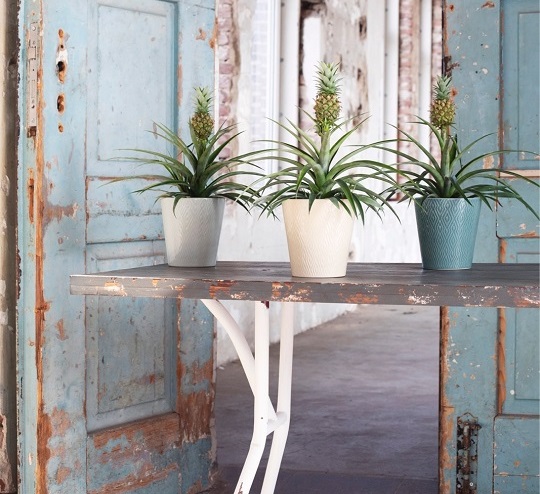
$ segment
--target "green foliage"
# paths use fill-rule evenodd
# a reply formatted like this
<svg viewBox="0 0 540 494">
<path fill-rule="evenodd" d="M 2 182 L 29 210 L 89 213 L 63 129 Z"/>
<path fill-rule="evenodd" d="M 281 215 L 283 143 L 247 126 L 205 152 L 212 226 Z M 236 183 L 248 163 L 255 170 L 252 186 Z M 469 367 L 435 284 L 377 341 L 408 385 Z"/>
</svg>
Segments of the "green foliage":
<svg viewBox="0 0 540 494">
<path fill-rule="evenodd" d="M 111 182 L 135 179 L 150 180 L 151 184 L 135 191 L 139 193 L 150 191 L 158 191 L 160 197 L 175 197 L 175 206 L 179 199 L 188 197 L 203 198 L 219 197 L 233 200 L 249 211 L 258 196 L 257 191 L 243 183 L 234 181 L 240 176 L 261 177 L 261 173 L 251 170 L 237 168 L 242 165 L 256 166 L 248 160 L 252 153 L 220 160 L 220 153 L 235 140 L 240 133 L 233 133 L 234 125 L 220 127 L 217 132 L 200 132 L 193 126 L 193 119 L 199 115 L 195 113 L 188 123 L 190 131 L 191 143 L 187 143 L 172 130 L 164 125 L 156 124 L 158 129 L 152 133 L 166 141 L 175 150 L 170 154 L 144 149 L 128 149 L 123 151 L 135 152 L 136 156 L 122 157 L 122 161 L 134 162 L 140 165 L 156 165 L 162 167 L 163 174 L 149 174 L 115 178 Z M 197 96 L 195 104 L 200 109 L 202 97 L 208 105 L 210 100 L 207 88 L 196 88 Z"/>
<path fill-rule="evenodd" d="M 469 198 L 477 197 L 492 210 L 492 204 L 503 198 L 513 198 L 520 202 L 539 219 L 538 211 L 526 202 L 516 189 L 506 180 L 499 175 L 499 170 L 495 168 L 484 168 L 481 163 L 484 159 L 504 154 L 517 152 L 535 155 L 527 151 L 505 150 L 496 150 L 474 155 L 472 151 L 476 145 L 493 134 L 483 135 L 461 149 L 458 143 L 457 135 L 452 134 L 452 126 L 455 115 L 455 103 L 450 99 L 451 89 L 451 77 L 440 76 L 435 84 L 431 107 L 431 122 L 418 117 L 416 124 L 428 127 L 437 144 L 440 156 L 440 160 L 416 138 L 401 129 L 397 129 L 401 136 L 398 141 L 410 144 L 420 152 L 419 158 L 398 150 L 377 146 L 381 149 L 394 153 L 405 159 L 399 164 L 406 165 L 415 165 L 416 169 L 404 171 L 405 180 L 399 187 L 393 186 L 388 189 L 389 198 L 399 192 L 405 194 L 401 200 L 412 200 L 421 203 L 423 199 L 430 197 L 439 198 Z M 520 178 L 538 188 L 539 184 L 514 172 L 505 170 L 506 177 Z"/>
<path fill-rule="evenodd" d="M 274 144 L 278 147 L 266 151 L 265 159 L 272 159 L 288 165 L 284 168 L 265 177 L 267 182 L 258 190 L 262 197 L 256 203 L 270 214 L 287 199 L 309 198 L 310 208 L 315 199 L 329 199 L 338 207 L 342 207 L 350 214 L 363 220 L 366 209 L 374 210 L 379 216 L 384 205 L 394 211 L 382 195 L 372 190 L 364 183 L 368 179 L 374 179 L 398 187 L 394 177 L 396 171 L 394 167 L 372 160 L 360 159 L 358 155 L 376 144 L 353 146 L 351 150 L 340 157 L 339 152 L 343 145 L 361 126 L 364 120 L 347 131 L 343 130 L 348 121 L 336 124 L 326 133 L 322 135 L 320 141 L 289 121 L 289 126 L 275 122 L 296 140 L 298 144 L 276 141 L 266 141 Z M 342 134 L 334 140 L 332 138 L 339 130 Z"/>
<path fill-rule="evenodd" d="M 365 182 L 370 178 L 399 188 L 395 179 L 396 169 L 385 164 L 372 160 L 359 158 L 360 153 L 375 146 L 375 144 L 351 146 L 352 150 L 341 152 L 345 142 L 358 131 L 365 119 L 347 131 L 346 127 L 350 120 L 339 121 L 341 106 L 338 95 L 340 91 L 339 65 L 322 62 L 318 65 L 317 76 L 317 94 L 314 107 L 314 116 L 306 113 L 312 122 L 317 137 L 311 135 L 290 121 L 286 124 L 275 122 L 283 130 L 292 137 L 291 143 L 274 140 L 269 141 L 274 147 L 263 152 L 266 156 L 257 159 L 275 159 L 286 166 L 282 169 L 265 177 L 266 181 L 258 191 L 262 196 L 255 204 L 271 215 L 287 199 L 309 199 L 310 209 L 315 199 L 329 199 L 338 207 L 343 207 L 350 215 L 364 219 L 365 211 L 371 209 L 380 216 L 383 206 L 387 206 L 395 213 L 383 195 L 372 190 Z"/>
<path fill-rule="evenodd" d="M 538 211 L 525 201 L 516 189 L 512 187 L 508 181 L 498 175 L 499 169 L 478 167 L 485 158 L 519 151 L 509 150 L 499 150 L 487 152 L 477 155 L 472 155 L 472 150 L 478 143 L 493 134 L 484 135 L 460 149 L 457 136 L 450 134 L 450 127 L 441 129 L 426 120 L 419 118 L 418 124 L 427 126 L 435 137 L 441 156 L 439 160 L 424 146 L 410 134 L 401 130 L 399 131 L 404 138 L 399 141 L 411 143 L 420 151 L 421 157 L 417 158 L 404 152 L 380 147 L 394 153 L 405 159 L 401 164 L 409 164 L 418 166 L 419 171 L 402 171 L 407 180 L 398 186 L 389 188 L 390 196 L 400 192 L 405 194 L 402 200 L 410 200 L 421 201 L 426 197 L 447 198 L 467 198 L 478 197 L 492 210 L 492 204 L 503 198 L 513 198 L 520 202 L 539 219 Z M 504 170 L 505 175 L 524 180 L 538 188 L 539 184 L 514 172 Z"/>
</svg>

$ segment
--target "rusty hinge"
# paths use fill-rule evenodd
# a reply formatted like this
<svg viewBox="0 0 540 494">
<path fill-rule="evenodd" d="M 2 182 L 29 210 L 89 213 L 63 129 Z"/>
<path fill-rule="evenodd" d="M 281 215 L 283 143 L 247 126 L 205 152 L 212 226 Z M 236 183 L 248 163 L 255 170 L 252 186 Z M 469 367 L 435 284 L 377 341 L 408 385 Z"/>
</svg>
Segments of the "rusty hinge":
<svg viewBox="0 0 540 494">
<path fill-rule="evenodd" d="M 37 130 L 37 117 L 38 95 L 39 47 L 39 24 L 36 22 L 32 22 L 28 33 L 27 52 L 27 83 L 26 92 L 27 126 L 27 137 L 35 137 Z"/>
<path fill-rule="evenodd" d="M 457 419 L 457 442 L 456 465 L 456 494 L 477 494 L 477 473 L 478 459 L 477 452 L 478 432 L 481 428 L 476 417 L 468 412 Z"/>
</svg>

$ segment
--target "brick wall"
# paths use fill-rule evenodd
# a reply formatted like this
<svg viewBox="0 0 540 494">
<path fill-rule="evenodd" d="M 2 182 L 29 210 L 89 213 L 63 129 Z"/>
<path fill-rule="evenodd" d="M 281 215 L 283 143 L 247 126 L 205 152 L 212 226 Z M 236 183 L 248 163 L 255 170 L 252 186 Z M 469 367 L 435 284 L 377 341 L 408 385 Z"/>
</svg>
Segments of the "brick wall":
<svg viewBox="0 0 540 494">
<path fill-rule="evenodd" d="M 217 7 L 218 31 L 218 69 L 219 73 L 218 78 L 218 98 L 215 110 L 217 114 L 217 118 L 220 126 L 225 124 L 229 125 L 237 123 L 235 116 L 235 107 L 237 99 L 237 86 L 236 82 L 239 71 L 238 42 L 238 37 L 235 11 L 237 6 L 236 0 L 219 0 Z M 222 157 L 228 157 L 233 153 L 237 153 L 238 149 L 231 149 L 230 147 L 223 150 Z"/>
<path fill-rule="evenodd" d="M 418 80 L 420 57 L 419 35 L 420 27 L 420 2 L 416 0 L 400 0 L 399 45 L 400 50 L 399 63 L 398 125 L 400 129 L 418 137 L 417 127 L 413 122 L 418 114 L 419 102 L 419 78 Z M 401 144 L 400 149 L 405 152 L 411 151 Z"/>
<path fill-rule="evenodd" d="M 323 34 L 323 58 L 328 61 L 340 61 L 348 82 L 343 94 L 343 117 L 355 115 L 369 111 L 369 94 L 366 76 L 367 72 L 364 43 L 369 22 L 365 15 L 367 0 L 313 0 L 302 2 L 302 17 L 319 16 L 322 20 L 322 25 L 329 27 Z M 265 44 L 270 41 L 265 36 L 264 15 L 260 15 L 266 2 L 257 2 L 251 22 L 252 35 L 251 60 L 240 60 L 238 53 L 238 0 L 218 0 L 219 48 L 219 111 L 220 123 L 235 121 L 237 99 L 237 81 L 240 63 L 250 64 L 251 76 L 251 129 L 255 136 L 261 136 L 265 130 L 256 128 L 264 118 L 265 104 L 264 65 Z M 414 134 L 417 130 L 411 123 L 412 117 L 418 114 L 418 78 L 420 58 L 420 0 L 400 0 L 399 47 L 400 45 L 398 96 L 398 122 L 400 127 Z M 440 73 L 442 51 L 442 0 L 432 0 L 433 10 L 432 21 L 433 25 L 432 80 Z M 300 96 L 299 106 L 311 111 L 312 102 L 306 90 L 306 76 L 299 66 Z M 302 122 L 304 127 L 310 124 L 303 118 Z M 300 45 L 301 62 L 304 48 Z"/>
<path fill-rule="evenodd" d="M 219 0 L 217 9 L 218 27 L 218 55 L 219 123 L 239 124 L 238 130 L 245 131 L 240 140 L 242 147 L 254 147 L 253 141 L 267 138 L 268 118 L 273 116 L 269 110 L 272 83 L 269 79 L 269 67 L 272 62 L 269 58 L 271 51 L 267 48 L 272 41 L 268 32 L 269 26 L 268 16 L 271 15 L 269 2 L 265 0 Z M 238 153 L 239 149 L 229 149 L 228 153 Z"/>
<path fill-rule="evenodd" d="M 304 2 L 302 6 L 301 17 L 302 34 L 301 39 L 307 39 L 300 47 L 300 107 L 312 114 L 313 108 L 313 74 L 305 74 L 303 68 L 311 70 L 304 62 L 308 51 L 320 51 L 319 61 L 334 62 L 339 62 L 342 76 L 342 90 L 341 94 L 343 118 L 354 118 L 354 124 L 358 121 L 360 114 L 369 112 L 370 108 L 368 85 L 366 75 L 368 70 L 366 58 L 366 40 L 369 21 L 366 16 L 367 0 L 329 0 L 314 2 Z M 312 17 L 319 17 L 321 29 L 321 47 L 315 47 L 311 45 L 309 34 L 305 28 L 306 20 Z M 310 121 L 301 113 L 301 123 L 304 128 L 310 127 Z"/>
</svg>

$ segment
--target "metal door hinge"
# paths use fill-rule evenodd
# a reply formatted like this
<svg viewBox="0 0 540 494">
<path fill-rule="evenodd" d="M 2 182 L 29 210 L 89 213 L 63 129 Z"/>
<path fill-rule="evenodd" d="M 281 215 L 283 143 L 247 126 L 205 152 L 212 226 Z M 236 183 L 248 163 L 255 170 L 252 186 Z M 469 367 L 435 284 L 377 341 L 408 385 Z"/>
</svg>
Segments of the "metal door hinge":
<svg viewBox="0 0 540 494">
<path fill-rule="evenodd" d="M 477 474 L 478 458 L 477 454 L 478 432 L 481 428 L 476 417 L 467 413 L 457 419 L 457 442 L 456 465 L 456 494 L 477 494 Z"/>
<path fill-rule="evenodd" d="M 28 35 L 27 52 L 27 86 L 26 91 L 27 125 L 27 136 L 32 137 L 36 135 L 37 129 L 38 84 L 39 58 L 39 24 L 36 22 L 31 23 Z"/>
</svg>

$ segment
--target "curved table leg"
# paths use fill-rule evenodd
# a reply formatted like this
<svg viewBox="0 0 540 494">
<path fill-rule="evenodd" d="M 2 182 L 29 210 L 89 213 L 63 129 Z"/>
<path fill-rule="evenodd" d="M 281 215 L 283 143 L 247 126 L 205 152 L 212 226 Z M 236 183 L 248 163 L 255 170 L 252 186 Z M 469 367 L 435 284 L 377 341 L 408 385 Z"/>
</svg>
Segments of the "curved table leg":
<svg viewBox="0 0 540 494">
<path fill-rule="evenodd" d="M 284 420 L 274 432 L 270 453 L 267 465 L 261 494 L 270 494 L 274 492 L 288 435 L 290 422 L 291 396 L 293 353 L 294 334 L 293 327 L 294 307 L 293 303 L 282 303 L 280 338 L 279 374 L 277 408 L 277 415 Z"/>
<path fill-rule="evenodd" d="M 235 320 L 224 306 L 218 300 L 208 299 L 201 300 L 218 321 L 222 324 L 233 344 L 236 351 L 253 394 L 255 395 L 255 359 L 248 343 L 242 331 Z M 268 397 L 269 416 L 272 421 L 278 420 L 270 398 Z"/>
<path fill-rule="evenodd" d="M 201 300 L 227 331 L 237 352 L 254 396 L 254 427 L 250 448 L 234 493 L 239 494 L 248 494 L 250 490 L 264 451 L 267 436 L 274 431 L 274 435 L 263 486 L 261 494 L 273 494 L 289 430 L 290 414 L 293 344 L 293 305 L 289 303 L 283 304 L 281 327 L 278 402 L 278 410 L 276 414 L 269 396 L 269 307 L 265 302 L 255 304 L 255 358 L 241 330 L 230 314 L 218 300 Z"/>
</svg>

